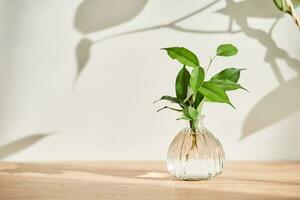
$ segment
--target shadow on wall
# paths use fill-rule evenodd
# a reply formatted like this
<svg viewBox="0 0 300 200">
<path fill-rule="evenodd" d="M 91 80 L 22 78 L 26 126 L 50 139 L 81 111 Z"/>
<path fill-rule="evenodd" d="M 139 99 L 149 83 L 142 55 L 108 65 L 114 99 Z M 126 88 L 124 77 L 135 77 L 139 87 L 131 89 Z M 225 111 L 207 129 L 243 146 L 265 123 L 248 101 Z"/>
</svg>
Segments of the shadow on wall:
<svg viewBox="0 0 300 200">
<path fill-rule="evenodd" d="M 79 6 L 76 12 L 74 23 L 76 29 L 82 33 L 86 34 L 112 27 L 121 24 L 130 20 L 139 14 L 146 4 L 147 0 L 121 0 L 123 1 L 115 0 L 84 0 Z"/>
<path fill-rule="evenodd" d="M 74 84 L 79 79 L 80 75 L 86 66 L 90 58 L 90 51 L 92 46 L 102 42 L 109 39 L 113 39 L 113 38 L 127 35 L 140 33 L 148 31 L 157 30 L 163 28 L 167 28 L 182 32 L 195 33 L 204 34 L 215 33 L 219 34 L 226 33 L 236 33 L 240 32 L 239 30 L 235 31 L 231 29 L 231 24 L 230 22 L 228 30 L 223 30 L 219 31 L 219 30 L 214 31 L 200 30 L 185 29 L 177 25 L 178 23 L 188 19 L 205 10 L 220 2 L 220 0 L 216 0 L 211 3 L 200 8 L 185 16 L 180 17 L 168 23 L 155 26 L 148 27 L 119 33 L 93 41 L 87 38 L 84 38 L 80 40 L 76 48 L 77 68 L 76 72 L 76 76 L 74 80 Z M 86 23 L 88 24 L 91 19 L 95 21 L 99 20 L 103 20 L 96 17 L 83 18 L 79 21 L 78 19 L 81 14 L 79 13 L 80 7 L 75 14 L 75 28 L 77 28 L 78 21 L 83 24 Z M 102 1 L 109 2 L 109 0 L 101 0 L 102 4 L 99 8 L 103 8 L 104 12 L 110 8 L 102 6 L 107 4 L 102 2 Z M 136 6 L 134 3 L 134 0 L 127 0 L 127 5 Z M 130 9 L 125 12 L 126 8 L 127 10 L 129 6 L 125 6 L 123 12 L 128 14 L 126 15 L 135 16 L 127 13 L 131 12 Z M 111 23 L 105 28 L 113 27 L 119 25 L 119 23 L 113 24 L 115 23 Z M 103 28 L 98 28 L 99 31 L 105 29 L 101 26 Z M 142 11 L 142 7 L 139 5 L 140 11 Z M 99 12 L 100 9 L 96 11 Z M 89 16 L 94 16 L 93 14 Z M 146 1 L 143 3 L 146 4 Z M 113 14 L 108 14 L 111 15 Z"/>
<path fill-rule="evenodd" d="M 194 34 L 231 34 L 242 33 L 258 42 L 267 49 L 264 59 L 272 68 L 273 72 L 277 79 L 279 86 L 260 100 L 256 104 L 249 113 L 245 120 L 243 127 L 243 131 L 240 140 L 258 131 L 274 124 L 300 110 L 300 94 L 294 92 L 299 91 L 298 87 L 300 82 L 299 71 L 300 73 L 300 61 L 290 56 L 287 51 L 277 46 L 276 42 L 272 38 L 272 33 L 274 28 L 282 15 L 276 8 L 272 1 L 250 0 L 241 1 L 237 3 L 231 0 L 227 0 L 224 8 L 214 11 L 229 17 L 227 30 L 210 30 L 188 29 L 178 25 L 178 23 L 188 19 L 196 15 L 201 15 L 202 12 L 222 2 L 221 0 L 215 0 L 192 12 L 184 16 L 178 18 L 168 23 L 119 33 L 93 41 L 86 38 L 82 39 L 77 46 L 76 50 L 77 64 L 78 62 L 76 81 L 90 58 L 90 50 L 92 46 L 106 40 L 130 34 L 136 34 L 152 30 L 157 30 L 163 28 Z M 138 0 L 126 0 L 126 5 L 130 5 L 137 8 L 127 8 L 131 6 L 127 6 L 117 9 L 122 9 L 123 16 L 115 13 L 111 7 L 115 2 L 110 4 L 108 0 L 95 1 L 87 0 L 81 4 L 76 13 L 75 22 L 75 27 L 81 32 L 86 33 L 103 30 L 105 28 L 112 27 L 131 19 L 141 11 L 146 1 L 142 3 L 137 3 Z M 248 18 L 275 19 L 270 29 L 266 31 L 248 26 Z M 279 69 L 278 59 L 285 61 L 290 68 L 298 73 L 298 76 L 292 80 L 285 81 Z M 240 28 L 234 31 L 232 25 L 234 21 Z M 93 8 L 97 3 L 97 9 Z M 292 97 L 294 98 L 286 98 L 286 96 Z M 113 11 L 109 14 L 107 11 Z"/>
<path fill-rule="evenodd" d="M 17 140 L 2 146 L 0 146 L 0 160 L 1 160 L 12 155 L 17 153 L 31 146 L 39 141 L 44 138 L 53 134 L 54 133 L 36 133 L 38 134 L 33 134 L 31 135 Z"/>
<path fill-rule="evenodd" d="M 228 1 L 227 7 L 219 11 L 220 12 L 231 17 L 241 27 L 244 34 L 250 38 L 257 40 L 260 44 L 266 48 L 266 53 L 264 59 L 272 68 L 274 74 L 279 84 L 279 86 L 264 97 L 255 105 L 246 118 L 243 127 L 243 132 L 240 139 L 242 139 L 260 130 L 278 122 L 300 110 L 300 95 L 299 91 L 300 79 L 299 75 L 300 71 L 300 61 L 290 56 L 287 51 L 277 46 L 276 42 L 272 38 L 272 31 L 279 19 L 278 13 L 274 6 L 272 8 L 272 1 L 267 1 L 250 0 L 237 3 L 232 2 L 234 1 Z M 247 17 L 266 18 L 275 18 L 274 23 L 268 32 L 248 26 Z M 278 59 L 285 61 L 288 66 L 299 74 L 293 80 L 285 81 L 279 69 Z M 259 3 L 260 7 L 256 7 Z M 286 98 L 291 97 L 293 98 Z"/>
<path fill-rule="evenodd" d="M 75 28 L 80 32 L 84 34 L 88 34 L 94 32 L 96 32 L 119 25 L 128 21 L 132 19 L 138 15 L 142 10 L 146 4 L 148 0 L 121 0 L 123 1 L 115 0 L 84 0 L 79 6 L 76 11 L 74 23 Z M 74 82 L 78 79 L 80 74 L 87 63 L 89 59 L 90 55 L 90 50 L 93 43 L 92 41 L 84 37 L 78 44 L 76 53 L 77 57 L 77 74 Z"/>
</svg>

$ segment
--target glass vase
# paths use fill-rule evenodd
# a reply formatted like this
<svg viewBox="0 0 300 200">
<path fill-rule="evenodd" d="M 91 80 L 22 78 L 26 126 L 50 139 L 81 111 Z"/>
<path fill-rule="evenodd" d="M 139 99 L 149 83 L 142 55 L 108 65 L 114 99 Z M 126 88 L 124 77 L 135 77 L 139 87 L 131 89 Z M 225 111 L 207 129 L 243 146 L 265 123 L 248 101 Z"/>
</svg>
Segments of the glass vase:
<svg viewBox="0 0 300 200">
<path fill-rule="evenodd" d="M 179 132 L 172 142 L 169 148 L 167 158 L 167 168 L 170 173 L 179 179 L 188 180 L 205 180 L 210 179 L 217 176 L 221 174 L 223 169 L 223 165 L 225 157 L 222 145 L 213 135 L 210 131 L 203 126 L 203 115 L 197 122 L 193 122 L 194 125 L 186 128 Z"/>
</svg>

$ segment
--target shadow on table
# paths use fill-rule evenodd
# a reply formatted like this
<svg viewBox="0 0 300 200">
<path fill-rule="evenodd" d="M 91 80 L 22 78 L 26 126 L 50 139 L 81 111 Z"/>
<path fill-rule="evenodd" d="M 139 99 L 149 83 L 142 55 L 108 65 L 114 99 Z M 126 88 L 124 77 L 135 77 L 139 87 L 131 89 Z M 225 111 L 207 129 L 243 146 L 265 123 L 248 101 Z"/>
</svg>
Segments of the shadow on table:
<svg viewBox="0 0 300 200">
<path fill-rule="evenodd" d="M 7 175 L 5 181 L 0 182 L 0 188 L 6 188 L 11 191 L 16 190 L 24 191 L 29 189 L 28 185 L 35 187 L 35 190 L 30 192 L 31 197 L 43 194 L 43 190 L 47 195 L 51 194 L 53 199 L 62 199 L 70 194 L 70 190 L 73 195 L 81 199 L 96 199 L 98 194 L 99 199 L 129 199 L 134 197 L 136 199 L 155 199 L 159 198 L 167 200 L 182 199 L 196 200 L 200 199 L 220 199 L 224 200 L 241 199 L 245 200 L 249 199 L 262 200 L 279 200 L 283 199 L 290 200 L 298 199 L 295 194 L 288 195 L 283 192 L 277 191 L 273 193 L 268 190 L 274 186 L 274 182 L 270 181 L 272 185 L 262 180 L 252 180 L 257 183 L 263 181 L 264 183 L 259 185 L 254 183 L 244 184 L 249 180 L 221 177 L 214 181 L 192 182 L 178 181 L 170 175 L 164 171 L 157 170 L 153 171 L 137 167 L 129 168 L 120 164 L 120 167 L 113 166 L 113 171 L 111 165 L 87 164 L 69 164 L 65 163 L 53 164 L 15 164 L 15 168 L 7 169 L 0 169 L 0 180 L 3 172 L 16 175 L 18 173 L 27 173 L 27 179 L 22 176 L 12 176 L 15 178 L 11 179 Z M 76 176 L 76 172 L 94 174 L 96 179 L 92 178 L 81 182 L 76 179 L 69 179 L 62 175 L 69 172 L 73 173 L 72 177 Z M 32 176 L 36 173 L 49 175 L 58 174 L 62 174 L 61 178 L 52 178 L 48 179 L 48 176 Z M 100 182 L 94 181 L 97 180 L 97 175 L 101 175 L 98 179 Z M 109 176 L 114 178 L 109 180 Z M 10 198 L 14 200 L 19 198 Z M 47 185 L 46 191 L 44 186 Z M 14 183 L 18 180 L 18 184 Z M 84 188 L 85 192 L 81 192 Z M 30 176 L 34 177 L 31 180 Z"/>
<path fill-rule="evenodd" d="M 18 163 L 13 168 L 5 169 L 0 169 L 0 173 L 3 172 L 12 174 L 31 173 L 44 174 L 48 175 L 59 174 L 64 174 L 68 172 L 77 172 L 93 174 L 98 175 L 111 176 L 123 178 L 147 179 L 160 180 L 177 180 L 165 171 L 155 170 L 156 171 L 151 170 L 147 170 L 142 168 L 128 168 L 124 169 L 122 165 L 120 168 L 114 166 L 112 171 L 112 167 L 104 167 L 96 164 L 87 166 L 83 165 L 61 164 L 50 164 L 50 168 L 47 163 L 30 163 L 32 164 Z"/>
<path fill-rule="evenodd" d="M 44 174 L 48 175 L 61 174 L 65 174 L 69 172 L 75 172 L 92 174 L 106 176 L 125 178 L 139 179 L 152 180 L 166 180 L 179 182 L 180 181 L 164 170 L 153 170 L 154 166 L 152 169 L 145 169 L 143 166 L 139 167 L 133 167 L 125 166 L 121 163 L 119 167 L 104 164 L 90 163 L 85 164 L 59 163 L 60 164 L 34 163 L 27 164 L 23 163 L 18 163 L 13 168 L 5 169 L 0 169 L 0 173 L 3 172 L 12 174 L 31 173 Z M 236 183 L 243 182 L 247 182 L 272 184 L 293 185 L 300 185 L 300 183 L 274 180 L 260 179 L 248 177 L 240 177 L 222 176 L 217 179 L 223 182 L 230 182 L 234 181 Z M 204 182 L 210 182 L 209 180 Z"/>
</svg>

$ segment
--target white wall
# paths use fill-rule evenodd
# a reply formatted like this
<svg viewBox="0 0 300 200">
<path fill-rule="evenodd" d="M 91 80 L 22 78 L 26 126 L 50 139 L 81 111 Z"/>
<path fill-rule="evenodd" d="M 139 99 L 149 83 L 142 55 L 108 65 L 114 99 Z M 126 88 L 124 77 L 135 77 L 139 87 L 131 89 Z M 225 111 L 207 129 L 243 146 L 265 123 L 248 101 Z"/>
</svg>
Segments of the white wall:
<svg viewBox="0 0 300 200">
<path fill-rule="evenodd" d="M 198 54 L 201 63 L 205 65 L 208 61 L 208 56 L 213 55 L 217 45 L 221 43 L 233 43 L 241 49 L 237 57 L 231 58 L 218 58 L 211 69 L 211 75 L 225 67 L 241 67 L 249 69 L 241 75 L 241 82 L 251 93 L 241 91 L 230 94 L 236 110 L 222 104 L 207 104 L 204 111 L 206 116 L 205 125 L 223 142 L 227 159 L 252 160 L 300 159 L 300 88 L 300 33 L 287 14 L 280 18 L 270 34 L 271 25 L 282 14 L 274 8 L 272 1 L 247 0 L 237 3 L 228 1 L 188 0 L 78 0 L 74 1 L 62 0 L 41 1 L 37 0 L 0 0 L 0 159 L 21 161 L 40 160 L 109 160 L 122 159 L 141 160 L 164 159 L 169 145 L 175 134 L 186 124 L 176 121 L 177 114 L 169 111 L 158 113 L 154 111 L 160 107 L 151 103 L 164 94 L 174 95 L 174 80 L 179 68 L 176 62 L 169 59 L 159 48 L 171 46 L 185 46 Z M 74 83 L 78 69 L 81 73 Z M 122 35 L 113 36 L 120 33 L 127 33 Z M 175 21 L 185 16 L 183 20 Z"/>
</svg>

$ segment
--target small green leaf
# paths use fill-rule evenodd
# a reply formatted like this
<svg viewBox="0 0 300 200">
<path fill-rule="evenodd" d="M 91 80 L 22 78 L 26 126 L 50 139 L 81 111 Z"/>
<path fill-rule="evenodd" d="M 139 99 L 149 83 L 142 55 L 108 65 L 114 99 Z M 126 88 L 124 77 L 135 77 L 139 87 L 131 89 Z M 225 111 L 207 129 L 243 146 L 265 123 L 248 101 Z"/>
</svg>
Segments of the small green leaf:
<svg viewBox="0 0 300 200">
<path fill-rule="evenodd" d="M 273 1 L 275 5 L 279 10 L 283 11 L 283 6 L 284 0 L 273 0 Z"/>
<path fill-rule="evenodd" d="M 213 102 L 226 103 L 234 107 L 231 103 L 224 89 L 221 87 L 217 85 L 210 81 L 206 82 L 205 81 L 201 87 L 200 87 L 198 91 L 204 96 L 208 99 Z"/>
<path fill-rule="evenodd" d="M 190 79 L 190 85 L 194 92 L 198 92 L 197 91 L 201 86 L 204 80 L 204 69 L 201 67 L 195 67 L 192 71 Z"/>
<path fill-rule="evenodd" d="M 216 79 L 222 80 L 226 80 L 226 79 L 234 82 L 238 82 L 238 81 L 240 77 L 240 72 L 245 69 L 230 68 L 226 68 L 228 69 L 225 69 L 213 76 L 211 80 Z"/>
<path fill-rule="evenodd" d="M 158 100 L 154 101 L 154 103 L 159 102 L 157 101 L 165 100 L 169 101 L 173 103 L 178 103 L 179 105 L 180 101 L 175 97 L 167 96 L 163 96 Z"/>
<path fill-rule="evenodd" d="M 236 83 L 227 79 L 225 80 L 213 79 L 210 81 L 216 84 L 221 87 L 227 91 L 239 89 L 243 89 L 247 91 L 247 89 L 246 89 L 239 84 Z"/>
<path fill-rule="evenodd" d="M 198 107 L 203 99 L 204 99 L 204 97 L 201 93 L 197 91 L 195 99 L 195 103 L 194 108 L 196 108 L 198 111 Z"/>
<path fill-rule="evenodd" d="M 176 79 L 175 90 L 176 88 L 176 96 L 179 101 L 182 102 L 186 99 L 187 95 L 189 82 L 190 76 L 189 71 L 183 66 L 181 70 L 179 72 Z"/>
<path fill-rule="evenodd" d="M 234 46 L 231 44 L 223 44 L 219 46 L 218 46 L 217 50 L 216 55 L 221 56 L 233 56 L 237 54 L 238 53 L 238 49 Z"/>
<path fill-rule="evenodd" d="M 198 111 L 194 108 L 190 106 L 187 106 L 189 107 L 185 107 L 183 110 L 183 113 L 185 117 L 189 119 L 194 120 L 198 118 Z"/>
<path fill-rule="evenodd" d="M 289 7 L 286 0 L 273 0 L 273 1 L 276 6 L 280 11 L 285 12 L 291 15 L 293 15 L 292 12 L 292 11 L 291 7 Z M 300 0 L 293 0 L 289 2 L 293 5 L 294 9 L 295 8 L 300 5 Z"/>
<path fill-rule="evenodd" d="M 182 112 L 182 110 L 173 108 L 171 107 L 165 106 L 161 108 L 156 111 L 156 112 L 160 112 L 161 110 L 168 109 L 179 112 Z"/>
<path fill-rule="evenodd" d="M 273 0 L 274 3 L 279 10 L 284 12 L 288 12 L 289 10 L 288 11 L 288 6 L 286 4 L 285 0 Z"/>
<path fill-rule="evenodd" d="M 177 60 L 184 65 L 192 67 L 196 67 L 199 66 L 199 61 L 197 57 L 194 53 L 187 49 L 183 47 L 170 47 L 168 48 L 163 48 L 163 50 L 166 50 L 168 54 L 172 59 L 176 59 Z"/>
</svg>

